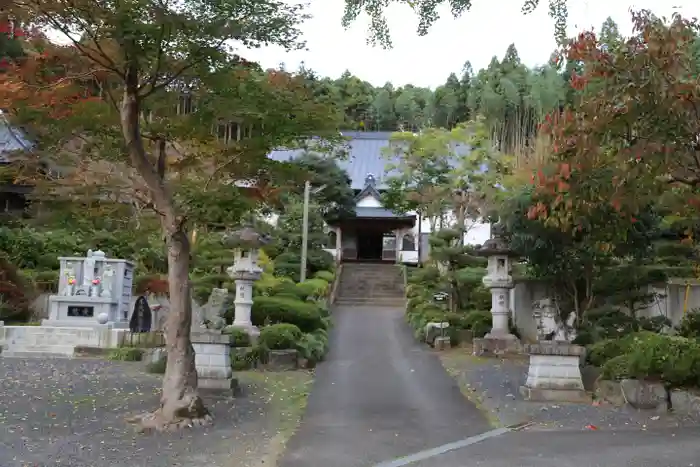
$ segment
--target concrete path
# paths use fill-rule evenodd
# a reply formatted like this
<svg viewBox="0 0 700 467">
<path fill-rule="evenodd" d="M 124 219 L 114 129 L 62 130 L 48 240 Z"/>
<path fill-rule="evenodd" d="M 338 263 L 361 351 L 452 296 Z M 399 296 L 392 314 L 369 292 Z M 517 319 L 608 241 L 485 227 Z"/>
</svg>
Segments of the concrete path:
<svg viewBox="0 0 700 467">
<path fill-rule="evenodd" d="M 610 432 L 609 431 L 567 432 L 516 432 L 489 439 L 471 446 L 409 465 L 411 467 L 620 467 L 691 467 L 700 465 L 700 448 L 698 444 L 700 429 L 694 428 L 666 428 L 658 430 L 640 431 L 635 430 Z"/>
<path fill-rule="evenodd" d="M 319 366 L 304 419 L 299 430 L 290 442 L 285 456 L 278 465 L 284 467 L 358 467 L 369 466 L 479 434 L 490 429 L 487 421 L 478 409 L 464 398 L 453 379 L 445 372 L 436 355 L 416 342 L 404 320 L 402 308 L 338 307 L 334 313 L 335 326 L 331 336 L 331 349 L 328 360 Z"/>
</svg>

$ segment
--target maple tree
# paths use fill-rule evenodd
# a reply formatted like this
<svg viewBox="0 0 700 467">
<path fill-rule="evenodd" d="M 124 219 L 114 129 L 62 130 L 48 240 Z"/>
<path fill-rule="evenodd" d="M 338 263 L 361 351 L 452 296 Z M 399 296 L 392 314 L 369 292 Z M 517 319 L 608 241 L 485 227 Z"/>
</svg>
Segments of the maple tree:
<svg viewBox="0 0 700 467">
<path fill-rule="evenodd" d="M 669 20 L 657 17 L 647 11 L 632 13 L 635 28 L 632 37 L 609 44 L 610 38 L 600 38 L 591 32 L 584 32 L 571 42 L 566 52 L 568 64 L 572 64 L 571 85 L 578 91 L 574 105 L 548 116 L 540 129 L 550 140 L 548 159 L 539 166 L 521 197 L 519 213 L 522 218 L 510 220 L 516 227 L 514 237 L 527 252 L 530 268 L 541 268 L 538 274 L 568 281 L 560 287 L 571 296 L 566 299 L 579 314 L 596 306 L 597 296 L 606 295 L 616 274 L 627 274 L 628 290 L 621 299 L 631 310 L 646 299 L 634 294 L 644 282 L 660 275 L 643 273 L 653 253 L 651 246 L 660 228 L 660 215 L 676 217 L 687 215 L 697 219 L 697 198 L 700 185 L 700 116 L 697 112 L 700 83 L 698 76 L 698 25 L 677 15 Z"/>
<path fill-rule="evenodd" d="M 289 49 L 300 47 L 298 23 L 306 17 L 299 8 L 280 1 L 187 0 L 183 2 L 144 0 L 94 2 L 86 0 L 53 1 L 37 0 L 10 1 L 9 13 L 21 18 L 32 27 L 62 37 L 63 47 L 37 33 L 24 38 L 25 57 L 11 64 L 0 76 L 0 108 L 7 109 L 12 122 L 21 126 L 36 143 L 33 153 L 25 159 L 52 160 L 62 175 L 52 180 L 51 189 L 58 193 L 78 193 L 89 186 L 97 197 L 115 202 L 137 203 L 156 212 L 167 251 L 169 293 L 171 306 L 166 326 L 167 362 L 160 407 L 140 420 L 144 426 L 160 429 L 203 417 L 208 413 L 199 396 L 190 331 L 192 323 L 190 271 L 191 244 L 188 234 L 191 214 L 196 222 L 206 222 L 207 213 L 200 208 L 219 195 L 207 189 L 222 190 L 236 181 L 269 177 L 271 163 L 265 158 L 271 148 L 286 145 L 336 127 L 330 108 L 315 102 L 304 77 L 280 71 L 265 71 L 233 54 L 233 47 L 273 44 Z M 195 185 L 204 188 L 197 202 L 189 203 Z M 222 215 L 218 224 L 232 220 Z"/>
<path fill-rule="evenodd" d="M 576 106 L 549 117 L 542 128 L 551 136 L 552 163 L 542 168 L 533 177 L 539 200 L 530 209 L 529 216 L 543 219 L 566 230 L 581 230 L 586 228 L 594 210 L 611 208 L 615 215 L 632 223 L 636 222 L 636 213 L 663 196 L 666 203 L 675 198 L 675 205 L 699 205 L 697 198 L 700 185 L 700 116 L 697 111 L 700 98 L 700 78 L 697 58 L 698 24 L 677 15 L 669 21 L 656 17 L 648 11 L 633 12 L 635 34 L 616 48 L 604 47 L 592 32 L 582 33 L 568 48 L 568 60 L 581 63 L 581 74 L 572 74 L 571 85 L 583 91 Z"/>
</svg>

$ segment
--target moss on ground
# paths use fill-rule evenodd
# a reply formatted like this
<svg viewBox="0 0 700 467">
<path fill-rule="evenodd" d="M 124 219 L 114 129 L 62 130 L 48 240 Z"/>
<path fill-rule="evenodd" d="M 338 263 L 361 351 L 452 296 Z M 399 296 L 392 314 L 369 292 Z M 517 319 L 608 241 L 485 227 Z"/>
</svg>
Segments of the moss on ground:
<svg viewBox="0 0 700 467">
<path fill-rule="evenodd" d="M 504 426 L 496 415 L 485 406 L 482 399 L 476 391 L 465 382 L 462 373 L 467 366 L 486 363 L 487 358 L 473 355 L 471 348 L 455 348 L 440 353 L 439 356 L 441 362 L 446 371 L 457 383 L 460 390 L 464 397 L 476 406 L 484 415 L 490 425 L 494 428 L 499 428 Z"/>
<path fill-rule="evenodd" d="M 266 416 L 269 429 L 272 433 L 263 455 L 253 466 L 275 467 L 284 452 L 287 443 L 298 427 L 306 407 L 309 393 L 313 379 L 313 373 L 309 371 L 297 370 L 299 371 L 272 372 L 264 371 L 246 371 L 236 372 L 235 376 L 239 379 L 239 384 L 253 387 L 262 390 L 267 403 Z"/>
</svg>

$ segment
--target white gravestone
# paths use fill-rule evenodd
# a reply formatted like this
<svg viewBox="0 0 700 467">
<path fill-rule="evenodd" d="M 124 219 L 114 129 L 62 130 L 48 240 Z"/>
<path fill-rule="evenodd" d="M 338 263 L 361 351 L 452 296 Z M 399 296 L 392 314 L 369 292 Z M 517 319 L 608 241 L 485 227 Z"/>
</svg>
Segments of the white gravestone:
<svg viewBox="0 0 700 467">
<path fill-rule="evenodd" d="M 128 321 L 134 266 L 132 262 L 120 259 L 107 258 L 103 252 L 89 250 L 85 258 L 69 257 L 59 257 L 61 267 L 59 288 L 61 294 L 49 296 L 49 318 L 41 323 L 45 326 L 94 326 L 102 324 L 117 328 L 128 328 Z"/>
</svg>

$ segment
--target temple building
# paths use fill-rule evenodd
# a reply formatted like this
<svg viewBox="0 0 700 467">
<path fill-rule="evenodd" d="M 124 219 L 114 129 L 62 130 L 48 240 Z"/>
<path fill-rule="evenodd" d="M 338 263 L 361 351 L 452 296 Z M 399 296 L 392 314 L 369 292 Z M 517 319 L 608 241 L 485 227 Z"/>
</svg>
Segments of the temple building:
<svg viewBox="0 0 700 467">
<path fill-rule="evenodd" d="M 386 168 L 388 161 L 382 150 L 389 145 L 392 132 L 342 132 L 343 136 L 348 137 L 348 157 L 338 161 L 338 165 L 347 172 L 351 180 L 351 185 L 355 192 L 356 211 L 354 217 L 344 219 L 328 226 L 329 238 L 326 251 L 334 255 L 337 261 L 348 262 L 352 261 L 373 262 L 398 262 L 406 264 L 416 264 L 428 258 L 429 250 L 430 221 L 421 218 L 414 212 L 396 213 L 382 206 L 381 193 L 386 187 L 384 181 L 387 177 Z M 488 224 L 476 223 L 468 229 L 465 240 L 469 244 L 481 244 L 490 238 L 490 228 Z M 275 160 L 284 161 L 299 157 L 303 149 L 273 151 L 269 157 Z"/>
</svg>

